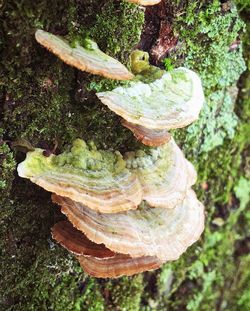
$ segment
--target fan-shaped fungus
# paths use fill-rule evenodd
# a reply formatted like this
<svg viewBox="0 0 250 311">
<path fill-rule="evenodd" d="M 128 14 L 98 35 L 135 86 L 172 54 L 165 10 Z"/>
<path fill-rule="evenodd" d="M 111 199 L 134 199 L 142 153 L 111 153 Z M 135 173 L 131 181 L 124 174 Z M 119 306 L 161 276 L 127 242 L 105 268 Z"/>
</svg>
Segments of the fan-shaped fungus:
<svg viewBox="0 0 250 311">
<path fill-rule="evenodd" d="M 120 62 L 104 53 L 100 50 L 95 42 L 89 39 L 84 39 L 83 46 L 78 43 L 72 46 L 67 41 L 60 37 L 39 29 L 36 31 L 35 36 L 36 40 L 42 45 L 61 59 L 62 61 L 83 71 L 103 76 L 107 78 L 119 80 L 128 80 L 133 78 L 133 74 L 129 72 L 127 68 L 122 64 Z"/>
<path fill-rule="evenodd" d="M 147 152 L 140 150 L 136 152 L 130 152 L 125 155 L 128 169 L 138 176 L 143 189 L 143 199 L 147 201 L 151 206 L 160 207 L 173 208 L 183 200 L 187 192 L 196 181 L 196 172 L 191 163 L 186 160 L 182 152 L 172 137 L 171 140 L 166 144 L 160 147 L 151 149 Z"/>
<path fill-rule="evenodd" d="M 197 74 L 187 68 L 180 68 L 167 72 L 150 65 L 148 53 L 135 50 L 130 57 L 132 74 L 119 62 L 100 51 L 96 43 L 86 38 L 82 46 L 77 43 L 73 48 L 66 40 L 42 30 L 37 30 L 35 35 L 37 41 L 68 64 L 85 71 L 113 79 L 124 80 L 135 79 L 126 87 L 119 87 L 107 92 L 97 93 L 98 98 L 113 111 L 123 118 L 123 124 L 132 131 L 137 139 L 150 146 L 161 146 L 157 148 L 126 153 L 124 159 L 119 152 L 98 151 L 93 143 L 86 144 L 83 140 L 77 138 L 70 151 L 66 151 L 59 155 L 45 155 L 44 150 L 37 148 L 27 153 L 26 160 L 18 165 L 18 175 L 28 179 L 47 190 L 53 192 L 52 200 L 61 206 L 61 210 L 69 220 L 60 222 L 52 228 L 52 236 L 64 247 L 76 256 L 84 270 L 92 276 L 101 277 L 118 277 L 124 275 L 130 275 L 158 268 L 164 262 L 178 259 L 180 255 L 200 237 L 204 227 L 204 207 L 191 189 L 196 180 L 196 172 L 191 163 L 186 160 L 182 152 L 168 133 L 167 130 L 186 126 L 197 119 L 204 100 L 201 82 Z M 153 5 L 161 0 L 126 0 L 144 5 Z"/>
<path fill-rule="evenodd" d="M 95 210 L 105 213 L 112 213 L 137 208 L 142 199 L 142 191 L 140 183 L 136 175 L 132 173 L 125 167 L 126 163 L 119 152 L 97 151 L 95 146 L 92 144 L 87 145 L 83 140 L 77 139 L 69 152 L 65 152 L 59 155 L 52 154 L 47 157 L 43 155 L 43 150 L 38 148 L 31 152 L 27 153 L 26 160 L 18 165 L 18 173 L 20 177 L 28 178 L 33 182 L 47 190 L 63 196 L 69 197 L 74 200 L 82 203 Z"/>
<path fill-rule="evenodd" d="M 111 91 L 97 93 L 98 98 L 113 111 L 127 121 L 150 129 L 154 129 L 158 130 L 163 129 L 169 130 L 170 129 L 185 127 L 197 119 L 204 101 L 204 97 L 201 82 L 197 74 L 186 68 L 181 67 L 170 72 L 165 72 L 162 77 L 148 84 L 140 81 L 135 82 L 131 82 L 129 87 L 118 87 Z"/>
<path fill-rule="evenodd" d="M 203 230 L 204 224 L 204 210 L 203 206 L 197 199 L 194 192 L 191 189 L 181 204 L 177 205 L 174 209 L 152 208 L 144 203 L 136 210 L 112 214 L 103 214 L 92 210 L 79 203 L 75 202 L 68 198 L 64 198 L 56 195 L 52 197 L 53 201 L 62 206 L 62 211 L 77 229 L 83 232 L 92 241 L 98 244 L 102 243 L 111 250 L 118 253 L 128 254 L 132 257 L 155 256 L 162 261 L 176 260 L 183 252 L 199 238 Z"/>
<path fill-rule="evenodd" d="M 161 0 L 126 0 L 129 2 L 140 5 L 145 6 L 152 6 L 157 4 L 161 2 Z"/>
<path fill-rule="evenodd" d="M 142 142 L 151 146 L 158 146 L 163 144 L 169 140 L 169 136 L 167 130 L 184 127 L 196 120 L 204 102 L 204 96 L 201 82 L 199 76 L 194 72 L 186 68 L 181 67 L 168 72 L 160 69 L 149 64 L 149 58 L 148 53 L 136 50 L 130 55 L 131 68 L 132 72 L 136 74 L 136 78 L 130 82 L 129 86 L 115 88 L 111 91 L 97 93 L 98 98 L 113 111 L 125 120 L 124 125 L 133 131 L 135 136 Z"/>
<path fill-rule="evenodd" d="M 80 256 L 76 256 L 85 272 L 92 276 L 100 278 L 116 278 L 124 275 L 129 276 L 147 271 L 155 270 L 161 266 L 162 262 L 156 257 L 144 256 L 145 257 L 131 258 L 130 256 L 122 254 L 117 254 L 113 257 L 105 258 L 92 257 Z"/>
<path fill-rule="evenodd" d="M 119 277 L 123 275 L 131 275 L 158 268 L 163 263 L 156 257 L 146 257 L 132 258 L 127 255 L 115 253 L 108 249 L 102 244 L 96 244 L 87 239 L 85 235 L 73 227 L 71 223 L 67 221 L 61 221 L 52 227 L 52 237 L 69 251 L 75 254 L 85 272 L 96 277 L 108 278 L 106 277 L 112 278 Z"/>
</svg>

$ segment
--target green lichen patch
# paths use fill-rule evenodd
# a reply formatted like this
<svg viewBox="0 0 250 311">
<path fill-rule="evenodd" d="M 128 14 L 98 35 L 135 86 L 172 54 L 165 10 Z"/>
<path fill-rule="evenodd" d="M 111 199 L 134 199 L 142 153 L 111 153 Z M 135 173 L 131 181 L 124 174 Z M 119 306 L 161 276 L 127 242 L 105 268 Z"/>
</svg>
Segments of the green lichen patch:
<svg viewBox="0 0 250 311">
<path fill-rule="evenodd" d="M 238 118 L 234 111 L 235 99 L 237 95 L 237 88 L 226 90 L 222 90 L 215 92 L 211 93 L 211 95 L 207 96 L 207 100 L 203 108 L 199 118 L 196 123 L 188 127 L 187 131 L 186 140 L 192 143 L 192 147 L 197 149 L 195 150 L 199 153 L 205 152 L 206 153 L 218 146 L 223 144 L 225 138 L 231 139 L 234 137 L 236 128 L 238 122 Z"/>
<path fill-rule="evenodd" d="M 231 3 L 226 11 L 219 0 L 195 2 L 182 9 L 185 13 L 176 18 L 174 22 L 175 30 L 178 34 L 182 43 L 177 54 L 173 57 L 182 59 L 184 65 L 200 73 L 204 86 L 207 90 L 213 88 L 222 88 L 236 82 L 240 75 L 245 69 L 241 46 L 239 43 L 234 47 L 230 47 L 238 38 L 239 34 L 244 28 L 244 24 L 238 16 L 237 8 Z M 186 55 L 183 61 L 182 55 Z"/>
</svg>

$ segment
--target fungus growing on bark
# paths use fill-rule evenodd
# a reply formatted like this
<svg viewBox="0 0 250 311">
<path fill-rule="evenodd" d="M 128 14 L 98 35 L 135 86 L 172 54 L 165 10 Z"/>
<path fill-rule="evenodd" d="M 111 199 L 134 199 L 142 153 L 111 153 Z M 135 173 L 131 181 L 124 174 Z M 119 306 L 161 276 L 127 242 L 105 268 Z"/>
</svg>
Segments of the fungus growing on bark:
<svg viewBox="0 0 250 311">
<path fill-rule="evenodd" d="M 33 182 L 47 190 L 66 197 L 86 205 L 90 208 L 103 213 L 112 213 L 137 208 L 142 199 L 142 191 L 140 183 L 136 175 L 132 173 L 125 167 L 126 163 L 119 152 L 97 151 L 95 145 L 91 143 L 87 145 L 83 140 L 77 139 L 73 144 L 71 150 L 58 155 L 51 154 L 50 156 L 44 156 L 42 149 L 37 148 L 33 151 L 27 153 L 26 160 L 18 165 L 18 173 L 20 177 L 28 178 Z"/>
<path fill-rule="evenodd" d="M 69 251 L 76 255 L 92 256 L 94 257 L 103 258 L 114 257 L 115 253 L 108 249 L 102 244 L 97 244 L 91 241 L 81 232 L 73 227 L 73 225 L 68 221 L 60 221 L 53 226 L 51 230 L 52 234 L 52 238 L 58 242 L 65 248 Z"/>
<path fill-rule="evenodd" d="M 98 98 L 113 111 L 127 121 L 147 128 L 156 130 L 165 129 L 167 130 L 177 128 L 185 127 L 197 119 L 204 101 L 204 97 L 201 82 L 197 74 L 186 68 L 179 68 L 169 72 L 165 72 L 162 77 L 148 84 L 140 81 L 135 82 L 131 82 L 129 87 L 118 87 L 111 91 L 97 93 Z"/>
<path fill-rule="evenodd" d="M 153 148 L 146 152 L 142 150 L 138 150 L 137 152 L 129 152 L 125 154 L 128 169 L 138 176 L 143 189 L 143 199 L 147 201 L 151 206 L 158 207 L 173 208 L 183 200 L 187 192 L 196 181 L 196 171 L 190 162 L 185 159 L 184 155 L 175 142 L 172 137 L 169 142 L 163 146 L 157 148 Z"/>
<path fill-rule="evenodd" d="M 161 0 L 126 0 L 129 2 L 140 5 L 145 6 L 152 6 L 157 4 L 161 2 Z"/>
<path fill-rule="evenodd" d="M 197 200 L 194 192 L 190 189 L 197 177 L 193 167 L 186 159 L 172 138 L 169 142 L 161 147 L 127 153 L 124 160 L 119 152 L 98 151 L 93 143 L 86 144 L 83 140 L 77 139 L 70 150 L 58 155 L 51 154 L 45 157 L 43 150 L 38 148 L 27 153 L 26 160 L 18 165 L 19 176 L 27 178 L 49 191 L 53 191 L 52 200 L 61 206 L 61 211 L 66 215 L 73 226 L 68 222 L 61 222 L 55 225 L 52 230 L 53 237 L 64 247 L 75 255 L 86 272 L 93 276 L 100 277 L 118 277 L 124 275 L 130 275 L 157 268 L 164 262 L 178 259 L 183 252 L 198 239 L 203 230 L 204 222 L 204 212 L 202 204 Z"/>
<path fill-rule="evenodd" d="M 158 268 L 163 263 L 156 257 L 148 257 L 133 258 L 127 255 L 114 253 L 102 244 L 97 244 L 88 240 L 83 233 L 73 227 L 71 223 L 67 221 L 61 221 L 53 226 L 52 231 L 52 237 L 65 248 L 76 256 L 85 272 L 86 272 L 92 276 L 103 278 L 112 278 L 119 277 L 126 274 L 127 276 Z"/>
<path fill-rule="evenodd" d="M 81 231 L 92 241 L 98 244 L 103 243 L 106 247 L 115 252 L 129 255 L 134 258 L 146 256 L 155 256 L 162 262 L 178 259 L 181 254 L 200 237 L 204 226 L 204 210 L 203 206 L 197 199 L 193 191 L 189 190 L 183 202 L 178 205 L 173 209 L 156 208 L 152 208 L 143 202 L 137 210 L 110 214 L 99 213 L 84 206 L 83 204 L 75 202 L 68 198 L 64 198 L 56 195 L 52 195 L 52 200 L 61 206 L 63 212 L 77 229 Z"/>
<path fill-rule="evenodd" d="M 181 67 L 168 72 L 162 70 L 149 64 L 148 53 L 140 51 L 134 51 L 130 57 L 131 63 L 131 70 L 137 76 L 134 80 L 130 82 L 129 86 L 115 88 L 111 91 L 97 93 L 98 98 L 113 111 L 125 120 L 125 126 L 131 129 L 136 137 L 142 142 L 151 146 L 158 146 L 164 144 L 170 139 L 167 130 L 184 127 L 190 124 L 198 118 L 201 109 L 204 102 L 204 96 L 200 79 L 196 73 L 186 68 Z"/>
<path fill-rule="evenodd" d="M 79 69 L 93 74 L 97 74 L 103 76 L 107 78 L 119 80 L 129 80 L 133 78 L 133 74 L 129 72 L 127 68 L 122 64 L 120 62 L 104 53 L 100 50 L 95 42 L 89 39 L 86 39 L 82 42 L 83 46 L 77 43 L 72 46 L 64 39 L 60 37 L 39 29 L 36 31 L 35 36 L 36 40 L 42 45 L 57 56 L 66 63 Z"/>
</svg>

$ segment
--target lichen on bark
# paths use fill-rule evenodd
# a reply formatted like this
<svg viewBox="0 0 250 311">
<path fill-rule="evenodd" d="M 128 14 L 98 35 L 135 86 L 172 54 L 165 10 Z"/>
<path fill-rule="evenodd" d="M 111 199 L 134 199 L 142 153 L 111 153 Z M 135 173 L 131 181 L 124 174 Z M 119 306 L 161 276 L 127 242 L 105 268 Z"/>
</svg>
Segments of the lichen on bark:
<svg viewBox="0 0 250 311">
<path fill-rule="evenodd" d="M 5 310 L 205 310 L 249 310 L 250 296 L 247 286 L 250 275 L 246 268 L 249 264 L 249 241 L 245 239 L 249 232 L 249 212 L 247 208 L 247 197 L 250 161 L 247 152 L 247 143 L 249 135 L 249 47 L 246 42 L 249 34 L 249 8 L 244 1 L 237 1 L 238 11 L 232 1 L 163 1 L 168 14 L 164 16 L 151 15 L 157 36 L 161 22 L 167 20 L 179 42 L 165 56 L 171 59 L 174 66 L 184 65 L 197 71 L 202 76 L 207 98 L 207 103 L 199 121 L 185 130 L 177 130 L 172 133 L 183 148 L 187 156 L 197 166 L 199 178 L 196 188 L 207 209 L 207 228 L 202 240 L 176 262 L 167 264 L 162 269 L 142 275 L 114 280 L 97 280 L 84 274 L 75 260 L 51 240 L 50 229 L 55 222 L 62 218 L 59 209 L 51 204 L 50 195 L 27 181 L 16 177 L 15 166 L 24 158 L 23 154 L 12 148 L 10 142 L 22 138 L 29 140 L 34 146 L 52 149 L 56 139 L 59 144 L 58 148 L 61 152 L 76 138 L 95 141 L 98 147 L 123 151 L 132 149 L 136 143 L 131 132 L 121 126 L 117 117 L 96 99 L 94 92 L 115 88 L 116 82 L 79 72 L 63 63 L 36 43 L 34 39 L 35 28 L 40 28 L 72 39 L 88 35 L 98 42 L 102 50 L 126 64 L 131 49 L 139 42 L 144 22 L 144 11 L 135 5 L 116 0 L 70 0 L 64 3 L 60 1 L 2 0 L 0 4 L 0 144 L 1 256 L 1 308 Z M 235 105 L 235 91 L 237 80 L 247 65 L 247 70 L 238 82 L 239 94 Z"/>
</svg>

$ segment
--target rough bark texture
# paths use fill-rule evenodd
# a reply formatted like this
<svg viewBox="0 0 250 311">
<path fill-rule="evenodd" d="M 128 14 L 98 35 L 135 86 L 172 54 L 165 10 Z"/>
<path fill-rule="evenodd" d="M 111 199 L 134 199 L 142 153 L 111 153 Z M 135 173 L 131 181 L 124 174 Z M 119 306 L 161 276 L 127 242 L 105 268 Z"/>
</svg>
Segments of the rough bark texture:
<svg viewBox="0 0 250 311">
<path fill-rule="evenodd" d="M 5 310 L 226 310 L 250 310 L 249 285 L 250 281 L 249 230 L 250 213 L 248 208 L 250 181 L 250 164 L 247 146 L 250 134 L 249 127 L 249 46 L 247 42 L 250 27 L 247 22 L 250 12 L 248 0 L 228 1 L 166 1 L 145 11 L 132 4 L 116 0 L 73 0 L 63 1 L 0 0 L 0 193 L 1 241 L 0 309 Z M 119 83 L 79 72 L 63 63 L 35 42 L 34 35 L 36 27 L 71 38 L 88 35 L 97 41 L 103 50 L 125 63 L 132 48 L 137 45 L 151 52 L 151 61 L 161 66 L 171 67 L 186 66 L 199 72 L 204 84 L 207 101 L 199 120 L 187 128 L 172 132 L 188 158 L 197 167 L 199 179 L 195 189 L 206 207 L 206 229 L 200 242 L 195 244 L 180 260 L 165 265 L 157 271 L 117 280 L 100 280 L 88 277 L 80 268 L 78 262 L 51 239 L 50 229 L 56 221 L 63 218 L 58 208 L 51 203 L 50 194 L 27 181 L 17 177 L 15 165 L 24 158 L 24 154 L 11 146 L 11 142 L 24 137 L 34 145 L 52 150 L 56 139 L 60 152 L 77 137 L 94 141 L 100 147 L 108 149 L 131 150 L 137 145 L 131 132 L 120 125 L 118 118 L 97 100 L 94 92 L 110 89 Z"/>
</svg>

